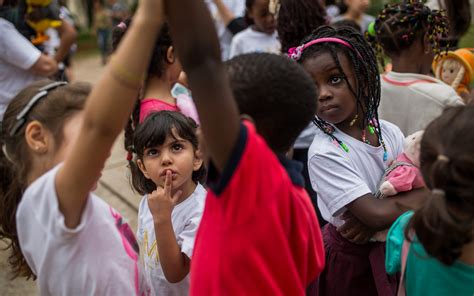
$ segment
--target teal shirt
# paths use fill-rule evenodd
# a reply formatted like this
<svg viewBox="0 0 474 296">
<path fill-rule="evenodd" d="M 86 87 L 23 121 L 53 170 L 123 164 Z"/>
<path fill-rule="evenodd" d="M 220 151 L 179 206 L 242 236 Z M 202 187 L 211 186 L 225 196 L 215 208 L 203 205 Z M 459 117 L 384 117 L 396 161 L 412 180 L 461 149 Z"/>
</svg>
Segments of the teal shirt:
<svg viewBox="0 0 474 296">
<path fill-rule="evenodd" d="M 428 255 L 421 244 L 415 241 L 411 243 L 408 255 L 407 265 L 405 273 L 405 285 L 407 295 L 425 295 L 474 296 L 474 266 L 468 265 L 457 260 L 452 266 L 447 266 L 436 259 Z M 387 273 L 392 274 L 401 271 L 401 252 L 404 239 L 404 231 L 407 224 L 413 215 L 413 212 L 408 212 L 403 215 L 393 224 L 388 233 L 386 244 L 386 260 L 385 262 Z"/>
</svg>

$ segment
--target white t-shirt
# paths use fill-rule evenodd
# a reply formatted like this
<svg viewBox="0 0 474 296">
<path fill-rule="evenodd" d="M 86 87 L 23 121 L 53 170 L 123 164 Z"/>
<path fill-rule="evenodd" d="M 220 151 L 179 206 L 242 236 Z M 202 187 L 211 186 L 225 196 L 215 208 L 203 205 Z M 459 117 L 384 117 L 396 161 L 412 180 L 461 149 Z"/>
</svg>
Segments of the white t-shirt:
<svg viewBox="0 0 474 296">
<path fill-rule="evenodd" d="M 374 194 L 386 168 L 397 156 L 403 152 L 404 137 L 399 128 L 391 123 L 381 120 L 382 136 L 386 146 L 388 154 L 387 162 L 383 160 L 384 151 L 381 145 L 377 147 L 371 146 L 336 129 L 333 135 L 347 145 L 349 152 L 345 151 L 327 135 L 319 129 L 308 152 L 308 169 L 312 187 L 318 195 L 318 206 L 324 219 L 335 226 L 339 226 L 344 223 L 339 216 L 345 211 L 345 206 L 362 196 L 370 193 Z"/>
<path fill-rule="evenodd" d="M 18 32 L 12 23 L 0 17 L 0 120 L 3 120 L 3 115 L 9 103 L 20 91 L 31 83 L 42 78 L 42 77 L 34 74 L 28 71 L 38 60 L 42 53 L 36 48 L 22 35 Z"/>
<path fill-rule="evenodd" d="M 276 31 L 271 35 L 264 33 L 256 31 L 250 27 L 234 36 L 231 45 L 229 58 L 232 58 L 238 55 L 245 54 L 245 53 L 262 52 L 279 54 L 281 49 L 281 45 Z"/>
<path fill-rule="evenodd" d="M 67 228 L 64 221 L 64 217 L 60 211 L 55 190 L 55 178 L 60 166 L 56 166 L 32 183 L 26 190 L 21 200 L 16 215 L 17 229 L 21 249 L 29 266 L 38 277 L 37 284 L 41 295 L 145 295 L 149 294 L 145 279 L 141 273 L 138 262 L 138 245 L 130 228 L 116 211 L 94 194 L 90 195 L 81 218 L 81 223 L 74 229 Z"/>
<path fill-rule="evenodd" d="M 453 88 L 439 80 L 430 76 L 410 73 L 398 73 L 393 71 L 381 76 L 381 100 L 379 108 L 379 114 L 380 118 L 391 122 L 397 125 L 406 136 L 423 129 L 433 120 L 438 117 L 447 106 L 465 105 L 462 100 Z"/>
<path fill-rule="evenodd" d="M 143 196 L 139 206 L 137 238 L 141 249 L 145 273 L 147 280 L 152 288 L 153 295 L 165 295 L 169 296 L 188 295 L 190 281 L 189 274 L 180 283 L 169 283 L 165 277 L 159 259 L 154 227 L 153 218 L 148 206 L 147 197 Z M 173 229 L 182 252 L 191 259 L 193 251 L 195 237 L 203 212 L 205 203 L 206 191 L 202 185 L 198 184 L 194 192 L 185 200 L 174 207 L 171 218 Z"/>
<path fill-rule="evenodd" d="M 220 43 L 222 58 L 224 61 L 229 58 L 231 41 L 232 41 L 233 35 L 227 28 L 222 19 L 215 4 L 214 4 L 212 0 L 206 0 L 206 4 L 207 4 L 215 24 Z M 240 17 L 244 16 L 245 10 L 245 0 L 223 0 L 224 5 L 233 13 L 235 17 Z"/>
</svg>

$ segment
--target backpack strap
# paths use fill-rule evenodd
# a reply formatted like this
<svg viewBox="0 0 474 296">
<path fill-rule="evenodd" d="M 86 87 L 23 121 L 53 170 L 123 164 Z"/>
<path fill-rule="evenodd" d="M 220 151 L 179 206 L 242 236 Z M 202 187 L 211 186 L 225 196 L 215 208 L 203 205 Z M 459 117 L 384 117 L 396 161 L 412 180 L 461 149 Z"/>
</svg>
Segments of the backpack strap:
<svg viewBox="0 0 474 296">
<path fill-rule="evenodd" d="M 406 296 L 405 281 L 404 282 L 406 267 L 409 250 L 410 248 L 411 242 L 405 238 L 403 242 L 401 256 L 401 266 L 400 281 L 397 296 Z"/>
</svg>

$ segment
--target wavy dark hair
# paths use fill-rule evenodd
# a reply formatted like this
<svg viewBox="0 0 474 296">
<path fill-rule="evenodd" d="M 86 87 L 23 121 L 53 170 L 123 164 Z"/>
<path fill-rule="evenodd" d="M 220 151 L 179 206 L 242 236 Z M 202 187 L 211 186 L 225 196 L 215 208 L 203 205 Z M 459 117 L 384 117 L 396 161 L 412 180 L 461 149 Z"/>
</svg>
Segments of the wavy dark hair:
<svg viewBox="0 0 474 296">
<path fill-rule="evenodd" d="M 282 53 L 287 53 L 289 48 L 298 46 L 303 38 L 309 35 L 314 30 L 318 28 L 320 25 L 327 25 L 326 12 L 319 0 L 280 0 L 280 7 L 277 19 L 277 30 L 282 46 Z"/>
<path fill-rule="evenodd" d="M 427 186 L 432 191 L 432 195 L 421 209 L 415 212 L 406 229 L 405 235 L 408 240 L 413 240 L 410 234 L 413 229 L 417 238 L 429 255 L 448 265 L 452 265 L 460 256 L 464 245 L 473 241 L 474 237 L 474 120 L 474 106 L 462 106 L 446 109 L 440 117 L 436 119 L 427 127 L 421 143 L 420 160 L 420 168 Z"/>
<path fill-rule="evenodd" d="M 23 90 L 10 102 L 5 113 L 1 127 L 0 144 L 3 148 L 0 152 L 0 167 L 1 177 L 0 196 L 1 201 L 0 214 L 0 237 L 7 245 L 6 249 L 12 249 L 7 261 L 12 268 L 13 279 L 19 276 L 30 278 L 36 278 L 27 264 L 21 250 L 18 238 L 15 218 L 17 209 L 27 185 L 26 181 L 27 175 L 31 168 L 31 160 L 24 134 L 27 124 L 34 119 L 42 124 L 54 135 L 54 139 L 57 146 L 61 145 L 63 137 L 63 127 L 65 122 L 75 114 L 83 109 L 87 97 L 91 90 L 91 85 L 84 83 L 73 83 L 53 89 L 33 107 L 26 117 L 26 123 L 13 135 L 9 134 L 16 123 L 16 116 L 29 102 L 32 97 L 37 94 L 40 88 L 53 82 L 48 80 L 34 83 Z"/>
<path fill-rule="evenodd" d="M 199 142 L 196 132 L 198 127 L 195 121 L 179 112 L 169 111 L 160 111 L 149 114 L 144 122 L 138 126 L 133 135 L 133 150 L 137 157 L 129 162 L 131 173 L 130 181 L 134 190 L 143 195 L 153 192 L 156 188 L 156 184 L 151 180 L 145 177 L 139 168 L 136 162 L 138 159 L 143 160 L 144 152 L 147 148 L 159 146 L 163 144 L 168 136 L 174 137 L 178 136 L 185 140 L 189 141 L 192 145 L 195 151 L 199 149 Z M 199 170 L 193 172 L 192 178 L 195 183 L 199 182 L 203 183 L 206 176 L 206 169 L 204 163 Z"/>
</svg>

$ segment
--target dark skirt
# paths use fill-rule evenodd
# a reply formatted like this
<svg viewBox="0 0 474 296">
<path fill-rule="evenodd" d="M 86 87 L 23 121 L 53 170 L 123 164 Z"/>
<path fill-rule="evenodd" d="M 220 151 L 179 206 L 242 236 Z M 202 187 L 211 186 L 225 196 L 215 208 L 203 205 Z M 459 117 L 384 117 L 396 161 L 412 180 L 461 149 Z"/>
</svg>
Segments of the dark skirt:
<svg viewBox="0 0 474 296">
<path fill-rule="evenodd" d="M 334 296 L 357 295 L 361 295 L 368 296 L 373 295 L 388 296 L 395 295 L 398 283 L 398 276 L 388 276 L 385 269 L 385 243 L 378 242 L 374 242 L 362 245 L 353 244 L 341 236 L 333 225 L 328 224 L 323 229 L 323 237 L 326 253 L 326 266 L 319 278 L 318 289 L 317 295 L 323 296 L 328 295 Z"/>
</svg>

